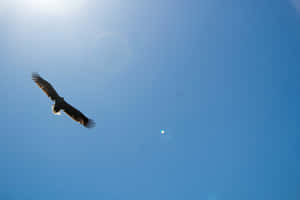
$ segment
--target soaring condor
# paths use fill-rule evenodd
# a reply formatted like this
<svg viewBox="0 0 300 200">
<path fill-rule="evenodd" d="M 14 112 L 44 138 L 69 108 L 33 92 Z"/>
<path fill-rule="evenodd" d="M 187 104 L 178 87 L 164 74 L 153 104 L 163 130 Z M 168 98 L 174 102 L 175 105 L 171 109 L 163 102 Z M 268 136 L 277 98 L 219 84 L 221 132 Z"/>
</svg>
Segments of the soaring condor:
<svg viewBox="0 0 300 200">
<path fill-rule="evenodd" d="M 59 96 L 55 89 L 54 89 L 50 83 L 43 79 L 40 75 L 36 73 L 32 73 L 32 79 L 47 95 L 51 100 L 55 102 L 56 103 L 52 106 L 52 110 L 54 114 L 58 115 L 61 113 L 58 111 L 62 110 L 74 120 L 78 122 L 84 126 L 85 127 L 90 128 L 94 126 L 96 126 L 95 125 L 94 121 L 88 118 L 78 110 L 66 102 L 63 97 Z"/>
</svg>

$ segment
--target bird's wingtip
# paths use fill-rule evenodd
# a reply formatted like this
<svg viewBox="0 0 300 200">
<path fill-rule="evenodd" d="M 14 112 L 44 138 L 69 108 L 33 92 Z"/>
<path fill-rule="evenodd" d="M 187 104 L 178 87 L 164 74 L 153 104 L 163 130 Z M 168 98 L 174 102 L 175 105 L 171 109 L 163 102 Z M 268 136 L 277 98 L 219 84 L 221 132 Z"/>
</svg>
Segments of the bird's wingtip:
<svg viewBox="0 0 300 200">
<path fill-rule="evenodd" d="M 87 123 L 86 123 L 83 125 L 87 128 L 92 128 L 96 126 L 96 124 L 94 120 L 90 119 L 88 119 Z"/>
<path fill-rule="evenodd" d="M 40 77 L 39 73 L 36 72 L 32 72 L 32 79 L 36 79 L 36 78 Z"/>
</svg>

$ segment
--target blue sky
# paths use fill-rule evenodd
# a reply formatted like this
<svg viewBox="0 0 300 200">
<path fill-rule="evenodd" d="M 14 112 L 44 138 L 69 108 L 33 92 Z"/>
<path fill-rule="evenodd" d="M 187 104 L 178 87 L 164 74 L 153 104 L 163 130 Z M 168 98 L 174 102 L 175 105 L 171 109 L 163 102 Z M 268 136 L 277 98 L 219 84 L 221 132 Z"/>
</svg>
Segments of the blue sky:
<svg viewBox="0 0 300 200">
<path fill-rule="evenodd" d="M 299 184 L 299 131 L 298 114 L 300 110 L 298 93 L 299 89 L 300 39 L 300 0 L 254 0 L 238 1 L 204 0 L 176 1 L 106 0 L 100 1 L 40 0 L 40 4 L 32 0 L 5 0 L 0 3 L 0 89 L 1 93 L 0 176 L 0 199 L 16 200 L 93 199 L 147 199 L 256 200 L 296 200 L 300 199 Z M 52 103 L 31 80 L 31 72 L 36 72 L 52 83 L 62 97 L 97 122 L 95 129 L 85 129 L 64 115 L 54 116 L 51 112 Z M 163 128 L 166 134 L 159 133 Z"/>
</svg>

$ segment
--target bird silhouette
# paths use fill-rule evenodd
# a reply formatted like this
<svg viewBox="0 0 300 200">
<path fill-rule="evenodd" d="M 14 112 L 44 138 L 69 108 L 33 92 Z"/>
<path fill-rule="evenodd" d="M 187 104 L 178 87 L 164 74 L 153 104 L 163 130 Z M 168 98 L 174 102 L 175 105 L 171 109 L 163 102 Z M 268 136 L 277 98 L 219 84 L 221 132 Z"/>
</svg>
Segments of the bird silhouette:
<svg viewBox="0 0 300 200">
<path fill-rule="evenodd" d="M 87 128 L 91 128 L 95 126 L 95 122 L 91 119 L 88 118 L 78 110 L 66 102 L 63 97 L 59 96 L 55 89 L 54 88 L 49 82 L 44 79 L 37 73 L 32 73 L 32 79 L 46 94 L 51 100 L 55 102 L 56 103 L 52 105 L 52 110 L 54 114 L 58 115 L 60 114 L 60 110 L 62 110 L 69 116 L 74 120 L 78 122 Z"/>
</svg>

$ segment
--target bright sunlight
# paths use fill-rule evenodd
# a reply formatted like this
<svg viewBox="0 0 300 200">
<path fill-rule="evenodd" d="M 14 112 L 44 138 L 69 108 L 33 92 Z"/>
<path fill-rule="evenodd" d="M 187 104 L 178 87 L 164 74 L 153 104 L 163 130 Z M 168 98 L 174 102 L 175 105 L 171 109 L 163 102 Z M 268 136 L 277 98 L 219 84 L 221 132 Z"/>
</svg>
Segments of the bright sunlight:
<svg viewBox="0 0 300 200">
<path fill-rule="evenodd" d="M 74 1 L 66 0 L 25 0 L 21 1 L 23 5 L 21 5 L 24 9 L 36 14 L 47 15 L 68 15 L 77 10 L 81 8 L 82 2 L 81 0 L 72 0 Z"/>
</svg>

